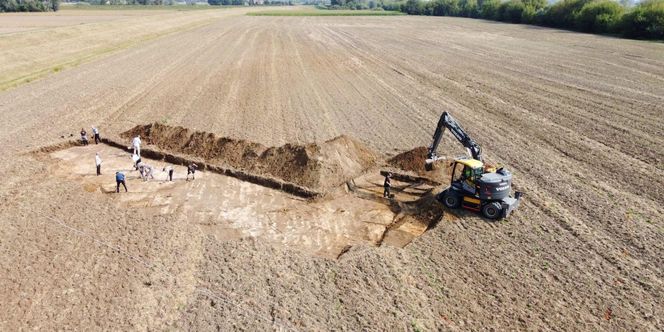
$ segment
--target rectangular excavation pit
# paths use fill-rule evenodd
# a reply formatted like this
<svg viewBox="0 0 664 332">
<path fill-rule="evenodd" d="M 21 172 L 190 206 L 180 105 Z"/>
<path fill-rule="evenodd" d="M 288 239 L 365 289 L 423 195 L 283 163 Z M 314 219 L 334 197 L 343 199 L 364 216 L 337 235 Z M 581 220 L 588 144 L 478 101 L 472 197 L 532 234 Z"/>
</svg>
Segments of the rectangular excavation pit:
<svg viewBox="0 0 664 332">
<path fill-rule="evenodd" d="M 185 181 L 186 167 L 143 157 L 143 161 L 153 166 L 156 171 L 155 179 L 145 182 L 140 179 L 138 172 L 134 170 L 130 153 L 125 150 L 104 144 L 67 147 L 61 150 L 45 152 L 50 158 L 54 176 L 81 183 L 83 190 L 101 195 L 121 206 L 144 209 L 155 214 L 176 214 L 195 226 L 192 231 L 201 231 L 221 241 L 249 237 L 324 257 L 336 258 L 349 246 L 364 244 L 377 246 L 383 244 L 402 247 L 424 232 L 430 224 L 441 217 L 436 215 L 428 220 L 413 217 L 411 208 L 404 209 L 404 204 L 418 199 L 430 191 L 430 185 L 394 182 L 396 197 L 392 201 L 382 198 L 382 176 L 376 171 L 356 179 L 353 192 L 341 191 L 316 200 L 307 199 L 281 191 L 213 172 L 205 171 L 197 172 L 195 181 Z M 129 191 L 116 194 L 114 173 L 119 170 L 125 172 Z M 101 177 L 95 175 L 95 155 L 98 151 L 103 161 Z M 167 181 L 167 174 L 161 170 L 167 165 L 175 167 L 174 182 Z"/>
</svg>

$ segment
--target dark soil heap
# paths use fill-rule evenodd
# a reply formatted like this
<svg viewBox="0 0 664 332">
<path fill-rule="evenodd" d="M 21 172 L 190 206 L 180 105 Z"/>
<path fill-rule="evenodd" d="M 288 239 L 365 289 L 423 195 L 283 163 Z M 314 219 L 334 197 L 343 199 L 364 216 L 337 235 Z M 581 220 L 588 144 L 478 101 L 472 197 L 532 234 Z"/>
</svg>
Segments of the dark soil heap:
<svg viewBox="0 0 664 332">
<path fill-rule="evenodd" d="M 326 191 L 358 176 L 366 170 L 376 164 L 378 157 L 374 152 L 361 143 L 347 136 L 340 136 L 320 144 L 313 143 L 304 145 L 287 144 L 277 147 L 267 147 L 258 143 L 217 136 L 211 133 L 194 131 L 178 126 L 169 126 L 156 123 L 138 126 L 120 135 L 128 139 L 139 134 L 144 142 L 165 151 L 198 157 L 207 161 L 262 175 L 266 175 L 307 187 L 317 191 Z"/>
<path fill-rule="evenodd" d="M 427 157 L 428 151 L 428 147 L 417 147 L 411 150 L 406 151 L 395 156 L 388 160 L 388 164 L 393 167 L 407 171 L 411 171 L 418 174 L 422 174 L 426 173 L 425 164 Z"/>
</svg>

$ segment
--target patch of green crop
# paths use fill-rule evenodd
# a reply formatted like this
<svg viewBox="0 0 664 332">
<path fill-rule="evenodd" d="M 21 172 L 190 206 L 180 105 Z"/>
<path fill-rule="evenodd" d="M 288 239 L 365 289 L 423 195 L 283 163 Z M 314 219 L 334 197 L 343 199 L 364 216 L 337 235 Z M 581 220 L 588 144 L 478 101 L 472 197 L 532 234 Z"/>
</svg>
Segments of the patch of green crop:
<svg viewBox="0 0 664 332">
<path fill-rule="evenodd" d="M 268 11 L 262 11 L 247 13 L 250 16 L 387 16 L 404 15 L 404 13 L 393 11 L 360 10 L 270 10 Z"/>
</svg>

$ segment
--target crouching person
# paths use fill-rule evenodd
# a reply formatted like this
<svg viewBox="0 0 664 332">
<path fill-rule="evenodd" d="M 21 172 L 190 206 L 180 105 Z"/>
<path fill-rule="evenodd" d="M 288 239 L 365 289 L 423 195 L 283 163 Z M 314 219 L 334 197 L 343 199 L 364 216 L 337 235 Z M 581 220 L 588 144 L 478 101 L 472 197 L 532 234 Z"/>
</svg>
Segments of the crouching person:
<svg viewBox="0 0 664 332">
<path fill-rule="evenodd" d="M 116 172 L 116 193 L 119 193 L 120 189 L 120 184 L 121 186 L 121 183 L 125 190 L 125 192 L 128 192 L 126 185 L 124 172 L 123 174 L 121 171 Z"/>
<path fill-rule="evenodd" d="M 189 179 L 189 175 L 191 174 L 193 181 L 195 178 L 195 172 L 198 168 L 198 165 L 194 163 L 190 163 L 187 168 L 187 172 L 186 181 L 190 180 Z"/>
</svg>

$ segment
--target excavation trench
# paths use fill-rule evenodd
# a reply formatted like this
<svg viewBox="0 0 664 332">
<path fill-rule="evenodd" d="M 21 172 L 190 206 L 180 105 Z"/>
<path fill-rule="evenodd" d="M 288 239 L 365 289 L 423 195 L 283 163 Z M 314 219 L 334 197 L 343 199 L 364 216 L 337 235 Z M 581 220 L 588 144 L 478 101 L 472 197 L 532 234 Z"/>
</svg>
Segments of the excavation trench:
<svg viewBox="0 0 664 332">
<path fill-rule="evenodd" d="M 144 209 L 155 214 L 175 214 L 196 226 L 192 231 L 201 231 L 222 241 L 249 237 L 324 257 L 337 258 L 350 247 L 357 245 L 379 246 L 384 245 L 403 247 L 440 220 L 444 211 L 431 200 L 435 184 L 420 177 L 396 178 L 393 183 L 394 198 L 390 200 L 383 198 L 383 177 L 379 172 L 377 155 L 349 138 L 336 139 L 316 145 L 289 145 L 277 148 L 266 148 L 247 141 L 244 146 L 254 147 L 253 168 L 236 161 L 230 162 L 214 152 L 197 155 L 189 137 L 180 138 L 188 142 L 178 147 L 159 145 L 151 125 L 149 133 L 143 132 L 142 158 L 156 169 L 155 179 L 143 182 L 135 170 L 127 147 L 130 135 L 125 138 L 104 138 L 103 144 L 83 146 L 67 142 L 41 149 L 38 153 L 49 157 L 53 173 L 61 177 L 80 182 L 84 190 L 98 194 L 118 205 Z M 116 194 L 114 175 L 116 171 L 126 172 L 129 191 Z M 186 165 L 195 161 L 202 169 L 193 181 L 185 181 Z M 94 157 L 98 152 L 103 160 L 101 176 L 95 176 Z M 167 181 L 167 174 L 161 170 L 169 164 L 175 167 L 174 181 Z M 299 172 L 299 176 L 290 176 L 282 171 L 289 168 Z M 331 174 L 338 174 L 335 179 L 320 179 Z M 357 156 L 369 158 L 357 161 Z"/>
<path fill-rule="evenodd" d="M 282 191 L 297 196 L 305 198 L 312 198 L 321 197 L 324 193 L 315 191 L 300 185 L 257 174 L 253 174 L 227 166 L 208 163 L 202 159 L 173 154 L 149 147 L 145 147 L 141 149 L 142 157 L 165 162 L 174 165 L 186 166 L 192 163 L 196 163 L 200 170 L 207 171 L 235 178 L 258 185 Z M 102 142 L 110 146 L 122 149 L 126 149 L 126 145 L 122 144 L 117 140 L 106 138 L 102 138 Z"/>
</svg>

